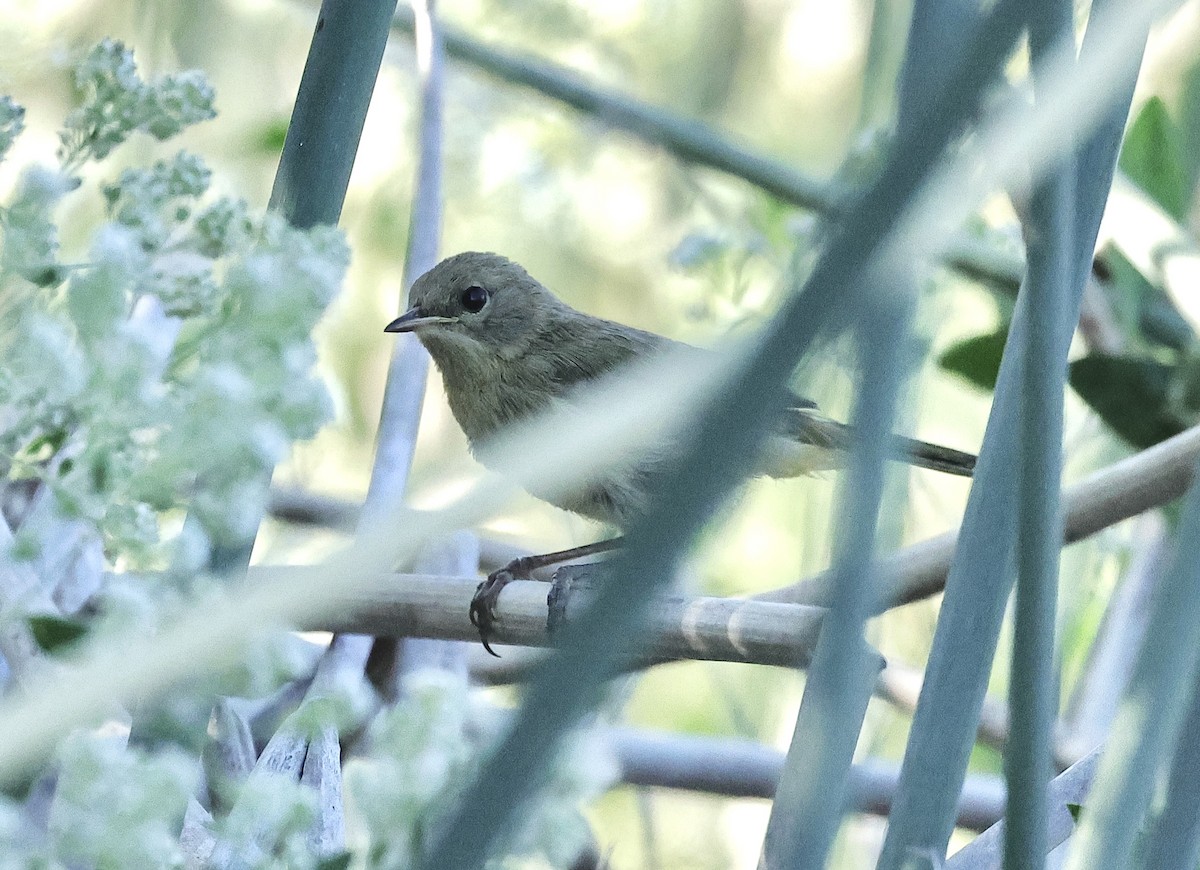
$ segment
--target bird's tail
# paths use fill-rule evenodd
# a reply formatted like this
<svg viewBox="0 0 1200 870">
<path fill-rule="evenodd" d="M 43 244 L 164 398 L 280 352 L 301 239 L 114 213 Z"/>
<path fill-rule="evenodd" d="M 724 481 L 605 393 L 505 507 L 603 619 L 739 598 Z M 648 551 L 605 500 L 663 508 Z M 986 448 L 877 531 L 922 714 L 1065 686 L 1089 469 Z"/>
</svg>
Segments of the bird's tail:
<svg viewBox="0 0 1200 870">
<path fill-rule="evenodd" d="M 856 433 L 850 426 L 828 419 L 809 409 L 791 409 L 780 437 L 772 438 L 761 470 L 773 477 L 788 477 L 836 467 L 844 463 L 845 452 L 852 448 Z M 893 459 L 920 467 L 954 475 L 971 477 L 977 460 L 973 454 L 901 436 L 893 436 Z"/>
<path fill-rule="evenodd" d="M 969 477 L 973 476 L 977 457 L 972 454 L 946 447 L 918 440 L 895 436 L 898 458 L 915 466 L 955 475 Z"/>
</svg>

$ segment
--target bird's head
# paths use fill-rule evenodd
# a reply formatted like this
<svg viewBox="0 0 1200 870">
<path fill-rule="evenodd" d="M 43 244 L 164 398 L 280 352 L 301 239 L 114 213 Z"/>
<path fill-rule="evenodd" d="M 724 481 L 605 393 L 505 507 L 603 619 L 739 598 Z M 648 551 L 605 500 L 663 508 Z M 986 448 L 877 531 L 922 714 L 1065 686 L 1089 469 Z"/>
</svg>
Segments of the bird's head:
<svg viewBox="0 0 1200 870">
<path fill-rule="evenodd" d="M 536 331 L 549 311 L 564 309 L 564 305 L 517 263 L 494 253 L 464 252 L 447 258 L 417 279 L 410 290 L 408 311 L 384 327 L 388 333 L 413 332 L 431 352 L 484 353 L 504 355 L 508 351 L 519 351 Z"/>
</svg>

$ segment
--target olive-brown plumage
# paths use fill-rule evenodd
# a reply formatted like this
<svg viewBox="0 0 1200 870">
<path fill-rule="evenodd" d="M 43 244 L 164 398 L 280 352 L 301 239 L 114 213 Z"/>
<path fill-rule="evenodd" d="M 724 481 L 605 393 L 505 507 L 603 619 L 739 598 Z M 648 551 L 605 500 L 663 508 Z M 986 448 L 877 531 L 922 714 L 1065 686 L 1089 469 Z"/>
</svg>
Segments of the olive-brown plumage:
<svg viewBox="0 0 1200 870">
<path fill-rule="evenodd" d="M 635 361 L 671 348 L 700 351 L 658 335 L 580 312 L 561 301 L 516 263 L 494 253 L 465 252 L 447 258 L 415 281 L 410 292 L 410 310 L 387 326 L 387 332 L 414 332 L 440 370 L 451 409 L 477 456 L 487 465 L 486 443 L 504 427 L 542 412 L 561 401 L 569 402 L 577 389 Z M 760 463 L 761 472 L 775 476 L 793 476 L 831 465 L 830 455 L 846 451 L 853 438 L 850 428 L 817 415 L 812 402 L 798 398 L 783 412 Z M 582 493 L 546 498 L 560 507 L 622 528 L 643 511 L 649 489 L 671 445 L 658 445 L 637 462 L 605 472 Z M 911 439 L 896 438 L 896 459 L 962 476 L 972 474 L 975 456 Z M 473 605 L 472 617 L 490 618 L 498 587 L 478 613 Z"/>
<path fill-rule="evenodd" d="M 682 345 L 659 335 L 579 312 L 557 298 L 518 264 L 494 253 L 466 252 L 449 257 L 419 278 L 410 291 L 410 311 L 386 327 L 391 332 L 414 331 L 441 373 L 452 412 L 476 451 L 505 426 L 547 410 L 555 400 L 569 400 L 574 390 L 640 358 Z M 788 456 L 787 443 L 843 452 L 852 441 L 849 428 L 816 415 L 811 403 L 798 398 L 781 420 L 761 470 L 778 477 L 812 471 L 813 463 Z M 625 469 L 620 474 L 640 479 L 620 485 L 611 474 L 597 483 L 598 491 L 555 502 L 570 510 L 621 527 L 640 510 L 645 494 L 638 490 L 653 478 L 653 468 Z M 951 473 L 971 474 L 974 456 L 903 438 L 896 458 Z"/>
</svg>

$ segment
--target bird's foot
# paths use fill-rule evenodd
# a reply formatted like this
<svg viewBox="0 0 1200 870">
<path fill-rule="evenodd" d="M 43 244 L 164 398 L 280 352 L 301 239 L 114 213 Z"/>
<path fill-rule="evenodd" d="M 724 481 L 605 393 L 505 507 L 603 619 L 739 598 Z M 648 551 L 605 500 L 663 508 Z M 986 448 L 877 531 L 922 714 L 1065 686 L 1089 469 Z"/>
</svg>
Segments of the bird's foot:
<svg viewBox="0 0 1200 870">
<path fill-rule="evenodd" d="M 552 584 L 547 596 L 548 613 L 547 618 L 547 635 L 553 635 L 567 623 L 567 609 L 570 598 L 580 591 L 590 589 L 595 576 L 595 572 L 600 563 L 564 565 L 554 572 Z"/>
<path fill-rule="evenodd" d="M 507 584 L 516 579 L 507 567 L 492 573 L 478 585 L 470 604 L 469 615 L 471 623 L 478 629 L 481 642 L 487 652 L 496 657 L 500 657 L 491 647 L 489 641 L 493 633 L 493 628 L 496 618 L 495 610 L 500 593 Z"/>
<path fill-rule="evenodd" d="M 537 565 L 532 559 L 525 557 L 516 559 L 500 569 L 489 574 L 487 578 L 479 584 L 470 603 L 469 616 L 471 623 L 478 629 L 481 642 L 486 651 L 497 658 L 501 657 L 490 647 L 490 640 L 493 634 L 493 627 L 497 617 L 495 611 L 500 594 L 504 587 L 515 580 L 532 580 L 531 572 Z"/>
</svg>

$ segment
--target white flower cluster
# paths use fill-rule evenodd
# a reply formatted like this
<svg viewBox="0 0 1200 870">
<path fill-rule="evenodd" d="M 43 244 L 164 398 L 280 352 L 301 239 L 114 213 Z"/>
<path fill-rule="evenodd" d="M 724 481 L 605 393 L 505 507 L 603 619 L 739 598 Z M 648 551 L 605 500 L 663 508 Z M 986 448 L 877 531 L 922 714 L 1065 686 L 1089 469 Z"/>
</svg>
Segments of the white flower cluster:
<svg viewBox="0 0 1200 870">
<path fill-rule="evenodd" d="M 70 618 L 87 596 L 104 603 L 85 629 L 94 638 L 114 639 L 148 633 L 167 613 L 187 606 L 192 577 L 203 573 L 213 549 L 252 537 L 265 505 L 270 472 L 296 439 L 311 437 L 331 413 L 326 389 L 314 375 L 313 328 L 340 285 L 349 257 L 342 235 L 332 227 L 298 231 L 273 214 L 254 216 L 243 202 L 210 194 L 211 174 L 199 157 L 185 153 L 125 171 L 99 189 L 81 182 L 82 170 L 139 131 L 163 139 L 213 114 L 211 89 L 196 72 L 143 81 L 125 47 L 105 41 L 80 64 L 75 79 L 82 102 L 65 123 L 58 167 L 27 167 L 0 215 L 0 493 L 36 488 L 53 496 L 51 522 L 16 521 L 13 545 L 0 560 L 25 559 L 26 574 L 35 574 L 63 550 L 62 529 L 79 530 L 108 564 L 128 569 L 100 578 L 99 555 L 90 565 L 102 590 L 87 587 L 62 614 Z M 266 695 L 314 664 L 278 631 L 253 643 L 239 668 L 174 692 L 134 712 L 135 742 L 78 731 L 60 749 L 52 771 L 34 780 L 26 800 L 0 796 L 0 867 L 178 867 L 190 860 L 179 834 L 186 814 L 207 814 L 192 797 L 204 796 L 198 757 L 215 695 Z M 347 768 L 349 852 L 322 860 L 313 850 L 311 828 L 318 809 L 315 790 L 286 776 L 240 776 L 217 815 L 183 831 L 201 832 L 236 866 L 260 868 L 365 866 L 406 867 L 429 841 L 428 827 L 474 773 L 495 728 L 482 726 L 465 682 L 441 673 L 411 677 L 402 702 L 375 715 Z M 612 767 L 568 749 L 543 797 L 530 809 L 507 851 L 523 866 L 566 866 L 590 836 L 578 806 L 609 783 Z M 334 726 L 352 734 L 376 705 L 373 698 L 352 694 L 303 706 L 285 726 L 313 736 Z M 80 252 L 63 252 L 55 216 L 71 198 L 95 197 L 105 217 Z M 23 128 L 23 109 L 0 97 L 0 160 Z M 165 566 L 174 582 L 153 584 L 134 570 Z M 20 618 L 19 607 L 5 601 L 0 618 Z M 70 619 L 48 620 L 50 628 L 70 629 Z M 47 795 L 38 817 L 38 788 Z"/>
<path fill-rule="evenodd" d="M 119 42 L 105 39 L 74 69 L 74 83 L 80 95 L 79 106 L 68 115 L 61 133 L 59 156 L 66 171 L 70 172 L 89 160 L 101 160 L 136 132 L 145 132 L 162 141 L 176 135 L 188 126 L 215 117 L 213 89 L 200 72 L 191 71 L 165 76 L 153 83 L 140 79 L 132 54 Z"/>
<path fill-rule="evenodd" d="M 213 114 L 211 89 L 198 73 L 184 73 L 148 83 L 139 78 L 130 53 L 118 43 L 105 41 L 75 71 L 83 105 L 71 113 L 61 137 L 60 168 L 26 168 L 11 202 L 0 208 L 0 295 L 5 326 L 0 336 L 0 456 L 8 480 L 38 476 L 52 487 L 65 514 L 92 521 L 103 532 L 108 559 L 124 557 L 133 564 L 164 564 L 160 523 L 167 511 L 190 511 L 207 541 L 190 536 L 181 568 L 199 567 L 209 546 L 251 537 L 264 507 L 269 473 L 295 439 L 310 438 L 331 413 L 327 391 L 313 373 L 312 328 L 339 287 L 349 256 L 337 229 L 295 230 L 275 214 L 252 217 L 243 201 L 208 196 L 210 172 L 199 157 L 182 152 L 148 167 L 127 170 L 100 191 L 107 220 L 97 228 L 81 262 L 64 262 L 54 217 L 66 198 L 96 196 L 74 173 L 87 161 L 100 159 L 138 130 L 164 139 Z M 20 132 L 22 112 L 12 101 L 0 101 L 0 149 Z M 38 541 L 23 540 L 21 552 L 37 553 Z"/>
<path fill-rule="evenodd" d="M 377 715 L 366 735 L 367 748 L 347 764 L 348 835 L 351 845 L 364 846 L 373 859 L 372 867 L 399 869 L 414 866 L 423 849 L 428 847 L 440 811 L 447 809 L 474 775 L 496 732 L 495 712 L 474 707 L 466 682 L 449 674 L 433 670 L 417 672 L 406 678 L 404 702 Z M 569 741 L 556 759 L 548 786 L 521 814 L 519 825 L 504 845 L 505 858 L 492 863 L 494 867 L 569 867 L 591 840 L 590 828 L 579 807 L 617 780 L 618 768 L 608 749 L 588 744 L 588 731 Z"/>
<path fill-rule="evenodd" d="M 150 870 L 184 866 L 178 834 L 188 799 L 198 785 L 197 767 L 180 752 L 168 749 L 151 753 L 128 747 L 122 735 L 77 732 L 64 743 L 58 754 L 60 774 L 34 782 L 28 802 L 44 805 L 34 825 L 19 803 L 7 795 L 0 798 L 0 870 L 24 870 L 31 867 L 58 868 L 72 866 L 143 868 Z"/>
<path fill-rule="evenodd" d="M 178 834 L 189 796 L 195 791 L 198 779 L 196 766 L 180 752 L 163 748 L 150 753 L 128 747 L 121 738 L 79 732 L 71 736 L 60 752 L 61 770 L 48 820 L 50 853 L 74 866 L 154 868 L 182 865 Z"/>
</svg>

